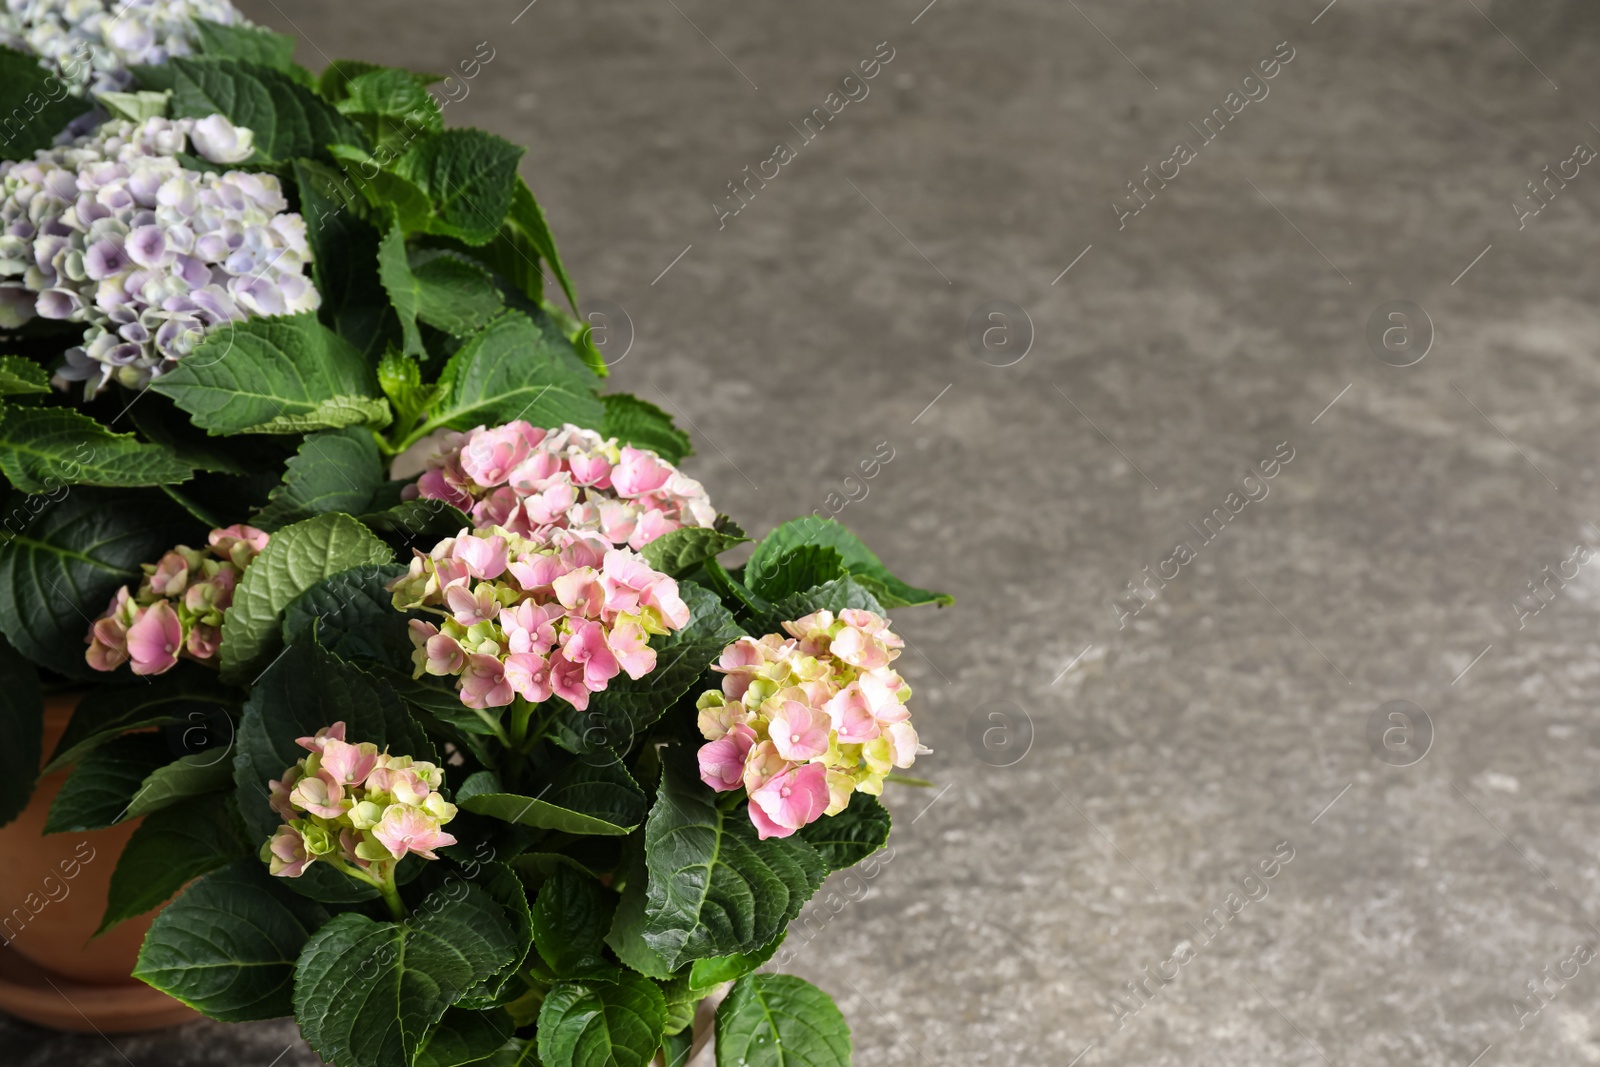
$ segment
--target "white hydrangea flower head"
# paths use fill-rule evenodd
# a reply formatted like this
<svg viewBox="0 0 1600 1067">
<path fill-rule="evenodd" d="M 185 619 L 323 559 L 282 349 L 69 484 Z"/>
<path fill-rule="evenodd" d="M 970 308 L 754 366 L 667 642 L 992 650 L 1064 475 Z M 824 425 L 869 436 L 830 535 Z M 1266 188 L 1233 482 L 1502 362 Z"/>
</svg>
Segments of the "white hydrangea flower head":
<svg viewBox="0 0 1600 1067">
<path fill-rule="evenodd" d="M 135 65 L 160 65 L 171 58 L 192 55 L 197 34 L 194 22 L 201 19 L 228 25 L 251 25 L 229 0 L 5 0 L 0 12 L 0 44 L 39 55 L 43 66 L 70 77 L 75 94 L 125 90 L 133 80 L 129 67 Z"/>
<path fill-rule="evenodd" d="M 276 176 L 235 171 L 208 173 L 186 168 L 175 156 L 188 151 L 214 162 L 232 162 L 249 151 L 252 133 L 215 115 L 204 119 L 113 121 L 68 144 L 37 152 L 31 161 L 0 163 L 0 328 L 15 328 L 36 317 L 85 323 L 83 344 L 68 351 L 55 383 L 83 381 L 90 397 L 112 380 L 139 389 L 183 359 L 217 324 L 316 310 L 321 298 L 305 271 L 312 259 L 303 218 L 285 210 L 288 204 Z"/>
</svg>

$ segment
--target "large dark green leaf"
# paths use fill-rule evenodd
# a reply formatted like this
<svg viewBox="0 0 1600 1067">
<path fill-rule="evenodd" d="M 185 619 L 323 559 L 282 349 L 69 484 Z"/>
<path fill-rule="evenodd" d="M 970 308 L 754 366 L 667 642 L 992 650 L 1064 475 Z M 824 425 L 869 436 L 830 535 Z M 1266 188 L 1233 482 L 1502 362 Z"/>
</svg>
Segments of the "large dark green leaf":
<svg viewBox="0 0 1600 1067">
<path fill-rule="evenodd" d="M 391 549 L 357 521 L 343 514 L 328 514 L 298 522 L 279 531 L 247 569 L 236 587 L 233 603 L 224 616 L 220 657 L 221 675 L 226 679 L 247 680 L 279 647 L 281 629 L 280 614 L 294 600 L 323 579 L 353 568 L 387 565 L 394 560 Z"/>
<path fill-rule="evenodd" d="M 74 679 L 94 676 L 84 659 L 89 621 L 102 615 L 119 585 L 136 585 L 142 576 L 139 564 L 158 560 L 161 554 L 192 535 L 204 533 L 187 515 L 156 492 L 98 490 L 82 487 L 70 490 L 56 504 L 38 496 L 12 508 L 20 523 L 5 527 L 16 535 L 0 546 L 0 629 L 16 649 L 37 663 Z M 44 506 L 28 519 L 35 502 Z"/>
<path fill-rule="evenodd" d="M 384 589 L 385 584 L 408 571 L 406 565 L 395 563 L 376 566 L 364 566 L 342 572 L 318 582 L 290 603 L 284 614 L 283 635 L 285 643 L 292 643 L 315 630 L 318 643 L 327 651 L 344 660 L 368 660 L 391 667 L 404 668 L 409 674 L 412 645 L 406 624 L 406 615 L 393 607 L 391 594 Z"/>
<path fill-rule="evenodd" d="M 250 856 L 200 879 L 156 917 L 142 947 L 133 975 L 215 1019 L 233 1023 L 290 1015 L 295 964 L 309 936 L 327 921 L 327 912 L 318 904 L 286 890 L 259 859 Z"/>
<path fill-rule="evenodd" d="M 630 394 L 618 393 L 604 395 L 605 417 L 601 428 L 602 436 L 618 438 L 621 443 L 652 451 L 675 465 L 693 452 L 692 442 L 688 434 L 676 427 L 669 415 L 657 406 Z"/>
<path fill-rule="evenodd" d="M 692 754 L 681 748 L 664 754 L 661 788 L 646 823 L 647 906 L 642 939 L 672 967 L 700 958 L 752 952 L 766 945 L 787 927 L 827 874 L 823 860 L 809 843 L 797 836 L 760 841 L 744 809 L 723 810 L 717 804 L 718 796 L 698 779 Z"/>
<path fill-rule="evenodd" d="M 188 754 L 151 772 L 140 785 L 129 804 L 128 817 L 137 817 L 162 809 L 186 798 L 231 789 L 233 785 L 231 751 L 226 749 L 209 749 Z"/>
<path fill-rule="evenodd" d="M 526 149 L 484 131 L 472 129 L 453 129 L 419 139 L 393 166 L 394 173 L 418 187 L 430 200 L 435 211 L 429 225 L 430 232 L 454 237 L 470 245 L 483 245 L 495 237 L 511 205 L 517 182 L 517 164 Z"/>
<path fill-rule="evenodd" d="M 451 386 L 424 431 L 414 432 L 413 437 L 441 427 L 468 429 L 478 425 L 496 425 L 520 418 L 539 426 L 558 426 L 567 422 L 588 427 L 600 426 L 605 409 L 592 390 L 592 376 L 578 364 L 567 341 L 548 324 L 537 324 L 519 312 L 508 312 L 466 343 L 450 360 L 443 375 Z"/>
<path fill-rule="evenodd" d="M 890 814 L 876 797 L 862 792 L 855 792 L 846 809 L 836 815 L 819 819 L 801 829 L 798 833 L 816 849 L 831 872 L 850 867 L 882 848 L 887 842 L 891 827 Z"/>
<path fill-rule="evenodd" d="M 183 482 L 193 475 L 193 468 L 163 446 L 139 442 L 133 434 L 113 434 L 94 420 L 72 409 L 0 405 L 0 470 L 15 487 L 29 493 L 56 492 L 61 486 L 78 484 L 117 487 L 143 486 Z"/>
<path fill-rule="evenodd" d="M 69 94 L 64 79 L 42 64 L 40 56 L 0 46 L 0 114 L 7 116 L 3 154 L 7 160 L 30 160 L 35 151 L 51 147 L 55 137 L 74 119 L 88 111 L 92 105 L 91 101 Z"/>
<path fill-rule="evenodd" d="M 799 978 L 788 975 L 751 974 L 738 981 L 716 1015 L 716 1067 L 850 1067 L 852 1050 L 849 1025 L 827 994 Z"/>
<path fill-rule="evenodd" d="M 254 162 L 285 163 L 298 157 L 324 157 L 327 145 L 338 143 L 365 145 L 362 132 L 328 103 L 284 72 L 234 59 L 195 60 L 179 58 L 169 61 L 173 79 L 172 118 L 200 118 L 219 113 L 235 125 L 250 128 L 255 134 Z"/>
<path fill-rule="evenodd" d="M 149 386 L 190 413 L 195 423 L 215 434 L 254 433 L 296 433 L 358 425 L 382 429 L 391 419 L 388 403 L 380 396 L 373 369 L 354 346 L 322 325 L 313 312 L 299 315 L 250 319 L 211 331 L 188 357 Z"/>
<path fill-rule="evenodd" d="M 269 494 L 269 503 L 250 520 L 252 524 L 269 531 L 324 513 L 342 512 L 354 515 L 364 512 L 385 480 L 376 443 L 370 431 L 351 428 L 313 433 L 303 441 L 295 457 L 288 462 L 283 481 Z"/>
<path fill-rule="evenodd" d="M 463 994 L 517 961 L 518 945 L 516 928 L 501 905 L 476 885 L 457 883 L 424 901 L 414 917 L 403 923 L 377 922 L 358 913 L 340 914 L 307 943 L 296 972 L 294 1007 L 304 1037 L 320 1055 L 345 1067 L 410 1067 L 427 1034 Z"/>
<path fill-rule="evenodd" d="M 43 703 L 36 669 L 0 637 L 0 825 L 10 822 L 26 805 L 32 793 L 41 760 Z"/>
<path fill-rule="evenodd" d="M 770 600 L 775 600 L 801 593 L 847 575 L 842 558 L 835 548 L 818 545 L 801 545 L 785 553 L 773 564 L 755 573 L 750 588 L 755 595 Z"/>
<path fill-rule="evenodd" d="M 893 576 L 878 558 L 850 531 L 834 520 L 807 516 L 780 525 L 758 544 L 746 566 L 746 584 L 756 590 L 764 572 L 775 569 L 784 555 L 803 545 L 818 545 L 832 548 L 838 551 L 847 569 L 887 608 L 930 603 L 948 605 L 954 602 L 951 596 L 910 586 Z"/>
<path fill-rule="evenodd" d="M 547 1065 L 571 1065 L 575 1067 L 644 1067 L 660 1047 L 666 1021 L 666 1002 L 660 987 L 645 977 L 610 966 L 583 977 L 557 983 L 547 995 L 540 1010 L 537 1035 L 540 1059 Z"/>
<path fill-rule="evenodd" d="M 502 1061 L 497 1055 L 513 1037 L 516 1028 L 515 1021 L 504 1010 L 496 1008 L 485 1011 L 451 1008 L 427 1035 L 416 1052 L 412 1067 L 499 1067 Z"/>
<path fill-rule="evenodd" d="M 540 887 L 532 908 L 533 939 L 541 958 L 555 975 L 565 977 L 605 964 L 603 949 L 616 904 L 616 894 L 592 878 L 569 867 L 557 868 Z"/>
<path fill-rule="evenodd" d="M 114 738 L 87 753 L 75 767 L 53 802 L 45 826 L 45 833 L 92 830 L 110 826 L 129 816 L 131 804 L 149 774 L 174 759 L 172 748 L 160 734 L 138 733 Z"/>
<path fill-rule="evenodd" d="M 293 164 L 300 212 L 306 223 L 308 241 L 314 254 L 312 272 L 322 302 L 317 312 L 321 322 L 370 358 L 381 354 L 394 327 L 394 313 L 377 274 L 377 257 L 380 237 L 378 229 L 365 220 L 366 201 L 349 176 L 330 166 L 299 158 Z"/>
<path fill-rule="evenodd" d="M 561 744 L 576 752 L 594 752 L 603 748 L 624 749 L 639 732 L 652 724 L 699 679 L 725 646 L 744 633 L 714 594 L 690 582 L 679 582 L 680 595 L 692 613 L 689 625 L 665 637 L 653 637 L 650 645 L 658 651 L 656 669 L 636 681 L 621 675 L 611 680 L 606 691 L 592 695 L 587 711 L 568 710 L 558 721 Z"/>
<path fill-rule="evenodd" d="M 219 682 L 215 673 L 201 666 L 182 663 L 165 674 L 131 684 L 103 685 L 90 690 L 82 697 L 45 770 L 52 771 L 74 763 L 101 743 L 126 732 L 187 722 L 200 723 L 236 705 L 237 692 Z"/>
<path fill-rule="evenodd" d="M 223 799 L 199 796 L 146 816 L 124 848 L 110 881 L 107 907 L 100 928 L 101 933 L 117 923 L 160 906 L 193 879 L 257 851 L 245 837 L 234 807 Z"/>
</svg>

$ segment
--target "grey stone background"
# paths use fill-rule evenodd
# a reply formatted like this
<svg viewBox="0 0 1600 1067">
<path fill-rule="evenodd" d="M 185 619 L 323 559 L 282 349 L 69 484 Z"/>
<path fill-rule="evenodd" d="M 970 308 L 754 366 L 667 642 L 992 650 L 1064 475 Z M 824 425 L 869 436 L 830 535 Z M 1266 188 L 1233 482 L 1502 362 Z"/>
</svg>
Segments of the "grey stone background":
<svg viewBox="0 0 1600 1067">
<path fill-rule="evenodd" d="M 446 116 L 530 145 L 525 165 L 584 296 L 625 308 L 636 335 L 613 380 L 678 414 L 700 444 L 688 467 L 753 532 L 860 492 L 858 465 L 886 441 L 894 456 L 841 513 L 903 578 L 955 593 L 956 608 L 899 613 L 933 789 L 896 792 L 893 858 L 824 892 L 791 938 L 787 967 L 832 991 L 850 1020 L 860 1065 L 1573 1065 L 1600 1062 L 1600 963 L 1553 979 L 1580 943 L 1600 949 L 1598 561 L 1583 567 L 1534 615 L 1513 607 L 1537 573 L 1600 541 L 1595 445 L 1600 416 L 1595 208 L 1600 176 L 1584 166 L 1522 230 L 1512 204 L 1581 142 L 1600 146 L 1595 5 L 1553 0 L 1067 0 L 712 4 L 709 0 L 510 0 L 473 4 L 248 0 L 252 18 L 301 37 L 308 66 L 347 56 L 449 72 L 487 40 L 495 53 Z M 299 1067 L 316 1062 L 287 1025 L 205 1026 L 111 1041 L 0 1027 L 5 1063 Z M 880 76 L 723 228 L 710 206 L 884 40 L 895 54 Z M 1294 60 L 1122 230 L 1111 204 L 1232 90 L 1285 40 Z M 1423 361 L 1401 369 L 1376 359 L 1364 336 L 1374 308 L 1400 298 L 1423 306 L 1436 334 Z M 1209 544 L 1192 529 L 1283 443 L 1294 457 Z M 974 350 L 967 320 L 993 299 L 1025 308 L 1035 337 L 1024 359 L 1022 319 Z M 1134 616 L 1128 588 L 1182 541 L 1197 555 Z M 1423 708 L 1434 736 L 1422 760 L 1423 720 L 1369 745 L 1368 719 L 1392 699 Z M 1239 912 L 1208 941 L 1200 923 L 1235 891 Z M 1277 847 L 1294 855 L 1271 879 L 1243 883 Z"/>
</svg>

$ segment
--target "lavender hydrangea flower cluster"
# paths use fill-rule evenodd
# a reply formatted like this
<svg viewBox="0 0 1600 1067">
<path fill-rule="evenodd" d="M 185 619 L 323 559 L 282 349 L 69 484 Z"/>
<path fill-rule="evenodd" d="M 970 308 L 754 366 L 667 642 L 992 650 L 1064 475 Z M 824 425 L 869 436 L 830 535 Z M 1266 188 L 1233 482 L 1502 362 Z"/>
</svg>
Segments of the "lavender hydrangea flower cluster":
<svg viewBox="0 0 1600 1067">
<path fill-rule="evenodd" d="M 112 380 L 140 389 L 188 354 L 210 329 L 221 323 L 316 310 L 321 298 L 305 271 L 312 258 L 303 218 L 290 212 L 279 180 L 274 175 L 239 172 L 204 173 L 184 168 L 174 155 L 191 150 L 212 163 L 237 163 L 252 153 L 252 132 L 214 115 L 203 119 L 116 121 L 67 145 L 40 151 L 32 161 L 0 163 L 0 328 L 15 328 L 35 317 L 85 323 L 84 344 L 68 350 L 55 384 L 83 381 L 90 397 Z"/>
<path fill-rule="evenodd" d="M 75 94 L 125 90 L 132 82 L 131 65 L 165 63 L 168 59 L 194 53 L 195 22 L 200 19 L 230 25 L 250 25 L 229 0 L 6 0 L 0 11 L 0 44 L 39 55 L 42 65 L 69 78 Z M 74 61 L 85 56 L 88 64 Z"/>
</svg>

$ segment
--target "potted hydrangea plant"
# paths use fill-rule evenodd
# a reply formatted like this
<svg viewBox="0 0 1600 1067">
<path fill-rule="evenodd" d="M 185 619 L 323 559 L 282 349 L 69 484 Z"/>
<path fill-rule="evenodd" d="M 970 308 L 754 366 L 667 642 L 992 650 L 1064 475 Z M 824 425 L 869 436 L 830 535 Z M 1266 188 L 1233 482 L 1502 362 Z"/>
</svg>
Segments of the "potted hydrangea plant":
<svg viewBox="0 0 1600 1067">
<path fill-rule="evenodd" d="M 826 994 L 795 977 L 761 971 L 822 879 L 884 846 L 890 819 L 877 796 L 922 751 L 888 609 L 949 599 L 900 581 L 846 528 L 813 514 L 769 531 L 736 568 L 719 558 L 751 540 L 679 466 L 691 443 L 662 411 L 634 396 L 600 392 L 605 372 L 542 214 L 517 169 L 524 150 L 482 131 L 445 128 L 427 76 L 345 61 L 315 77 L 292 63 L 293 41 L 202 3 L 134 3 L 130 23 L 110 3 L 14 4 L 0 29 L 0 114 L 19 116 L 0 167 L 0 468 L 9 489 L 0 552 L 0 819 L 0 853 L 44 854 L 42 842 L 107 832 L 103 903 L 89 931 L 146 927 L 132 976 L 194 1010 L 227 1022 L 293 1015 L 317 1054 L 340 1067 L 684 1063 L 713 1026 L 718 1064 L 847 1064 L 850 1031 Z M 67 910 L 22 886 L 15 945 Z M 45 747 L 46 702 L 72 712 Z M 25 812 L 43 762 L 48 811 Z"/>
</svg>

